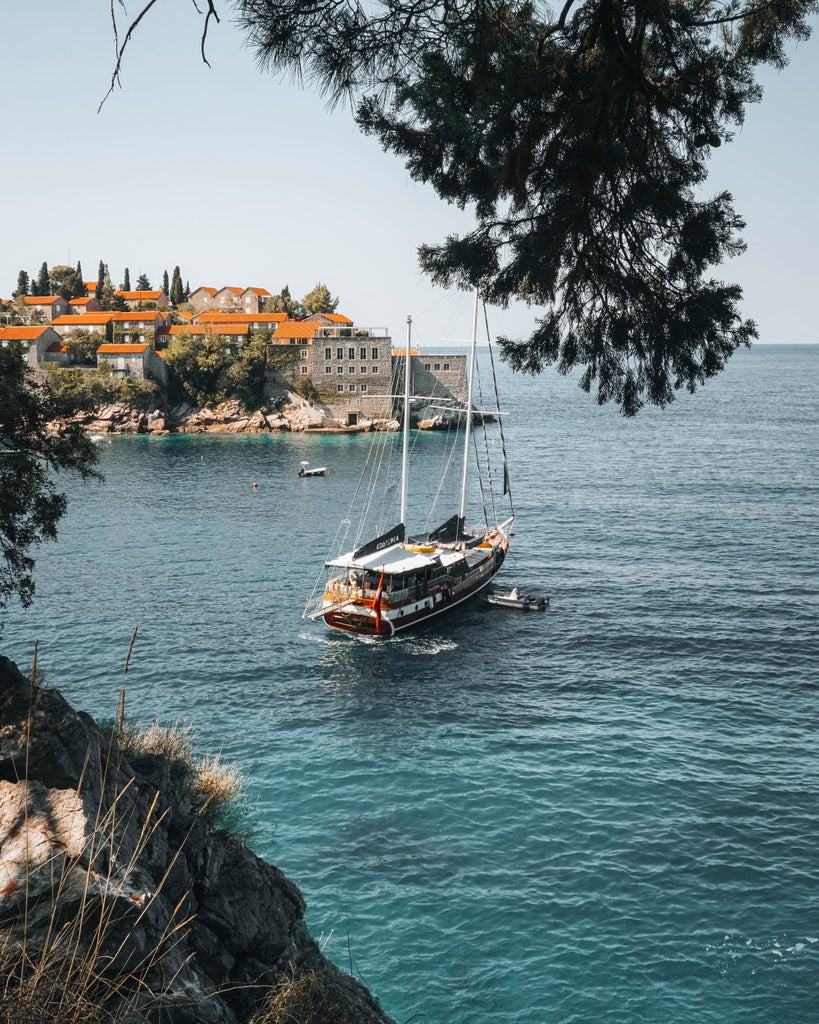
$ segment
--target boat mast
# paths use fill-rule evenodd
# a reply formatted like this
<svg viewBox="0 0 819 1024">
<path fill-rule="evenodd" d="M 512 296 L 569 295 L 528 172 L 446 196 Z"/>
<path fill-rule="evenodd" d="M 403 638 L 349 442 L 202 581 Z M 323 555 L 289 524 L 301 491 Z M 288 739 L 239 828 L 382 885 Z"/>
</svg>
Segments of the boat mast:
<svg viewBox="0 0 819 1024">
<path fill-rule="evenodd" d="M 406 322 L 406 347 L 404 371 L 404 402 L 401 495 L 401 523 L 406 527 L 407 509 L 408 477 L 409 436 L 410 428 L 410 376 L 411 354 L 411 331 L 412 317 L 408 316 Z"/>
<path fill-rule="evenodd" d="M 472 420 L 473 398 L 473 388 L 479 303 L 479 296 L 477 288 L 475 288 L 472 332 L 468 384 L 468 390 L 466 416 L 466 422 L 464 434 L 464 458 L 463 463 L 461 497 L 459 514 L 462 521 L 465 515 L 466 493 L 469 457 L 469 450 Z"/>
</svg>

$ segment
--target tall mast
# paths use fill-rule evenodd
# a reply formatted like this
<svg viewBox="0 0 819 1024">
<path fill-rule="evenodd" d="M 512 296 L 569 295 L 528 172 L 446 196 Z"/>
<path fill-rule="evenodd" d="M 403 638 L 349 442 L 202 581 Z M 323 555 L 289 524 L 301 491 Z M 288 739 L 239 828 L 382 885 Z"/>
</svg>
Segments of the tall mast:
<svg viewBox="0 0 819 1024">
<path fill-rule="evenodd" d="M 464 435 L 464 457 L 463 461 L 461 497 L 459 514 L 462 520 L 465 515 L 466 493 L 473 404 L 473 388 L 479 303 L 479 296 L 477 288 L 475 288 L 472 332 L 469 369 L 466 420 Z"/>
<path fill-rule="evenodd" d="M 401 523 L 406 525 L 407 511 L 408 477 L 409 436 L 410 428 L 410 377 L 411 355 L 411 331 L 412 317 L 408 316 L 406 322 L 406 347 L 404 373 L 404 407 L 403 430 L 402 466 L 401 489 Z"/>
</svg>

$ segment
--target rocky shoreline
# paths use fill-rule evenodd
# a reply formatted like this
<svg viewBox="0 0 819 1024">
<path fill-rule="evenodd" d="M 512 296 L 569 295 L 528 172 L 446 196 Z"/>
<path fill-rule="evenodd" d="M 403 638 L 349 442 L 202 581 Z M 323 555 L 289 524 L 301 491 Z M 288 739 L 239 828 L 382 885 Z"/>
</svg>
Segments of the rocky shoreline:
<svg viewBox="0 0 819 1024">
<path fill-rule="evenodd" d="M 231 400 L 206 408 L 185 404 L 161 408 L 146 409 L 123 403 L 106 405 L 82 419 L 84 428 L 91 435 L 135 434 L 164 435 L 175 433 L 191 434 L 211 432 L 247 434 L 301 432 L 350 433 L 375 430 L 395 432 L 401 429 L 397 419 L 360 419 L 353 427 L 334 416 L 332 407 L 309 403 L 294 393 L 288 393 L 269 405 L 252 411 L 246 410 L 237 400 Z M 422 430 L 448 430 L 458 418 L 457 411 L 447 416 L 428 408 L 413 410 L 413 425 Z"/>
<path fill-rule="evenodd" d="M 314 1019 L 353 1024 L 394 1024 L 362 985 L 324 958 L 304 923 L 305 902 L 299 890 L 280 870 L 255 856 L 238 837 L 210 825 L 192 798 L 184 764 L 153 753 L 129 763 L 109 731 L 100 730 L 89 716 L 72 709 L 57 690 L 33 686 L 10 660 L 0 657 L 0 1003 L 19 1019 L 9 999 L 34 997 L 19 979 L 36 980 L 38 964 L 47 964 L 40 996 L 53 998 L 55 987 L 71 988 L 87 966 L 100 1013 L 75 1019 L 152 1024 L 254 1024 L 297 1017 L 270 1015 L 271 1000 L 297 989 L 298 999 L 308 993 Z M 57 992 L 63 1002 L 74 993 Z"/>
</svg>

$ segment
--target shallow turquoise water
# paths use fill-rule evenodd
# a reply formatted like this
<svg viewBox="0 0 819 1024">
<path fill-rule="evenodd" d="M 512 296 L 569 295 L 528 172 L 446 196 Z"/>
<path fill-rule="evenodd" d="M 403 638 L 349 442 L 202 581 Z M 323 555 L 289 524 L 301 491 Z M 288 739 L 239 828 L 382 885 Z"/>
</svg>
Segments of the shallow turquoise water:
<svg viewBox="0 0 819 1024">
<path fill-rule="evenodd" d="M 140 623 L 127 681 L 131 715 L 192 723 L 202 750 L 218 751 L 242 764 L 261 824 L 255 847 L 302 886 L 312 932 L 341 966 L 354 969 L 399 1022 L 525 1024 L 814 1023 L 819 962 L 819 539 L 819 348 L 760 347 L 738 354 L 725 375 L 663 413 L 648 410 L 631 422 L 595 405 L 570 380 L 513 378 L 502 368 L 517 522 L 503 578 L 550 593 L 550 612 L 525 616 L 479 603 L 388 643 L 364 643 L 299 618 L 362 462 L 364 438 L 119 438 L 101 448 L 106 485 L 70 485 L 73 502 L 59 542 L 40 551 L 37 601 L 29 612 L 9 608 L 1 649 L 27 668 L 35 637 L 47 676 L 75 705 L 101 717 L 114 715 L 130 634 Z M 419 453 L 431 476 L 443 457 L 440 437 L 424 437 Z M 328 478 L 297 480 L 299 459 L 332 467 Z"/>
</svg>

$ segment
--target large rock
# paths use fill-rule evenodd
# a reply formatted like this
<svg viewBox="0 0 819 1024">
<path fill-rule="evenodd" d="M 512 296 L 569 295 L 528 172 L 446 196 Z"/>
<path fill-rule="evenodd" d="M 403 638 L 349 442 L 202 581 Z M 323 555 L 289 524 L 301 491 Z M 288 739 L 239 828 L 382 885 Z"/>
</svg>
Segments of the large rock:
<svg viewBox="0 0 819 1024">
<path fill-rule="evenodd" d="M 138 992 L 139 1009 L 128 1016 L 129 1022 L 161 1021 L 168 1024 L 246 1024 L 282 976 L 317 978 L 322 992 L 356 1024 L 392 1024 L 360 984 L 324 959 L 305 928 L 303 895 L 281 871 L 254 855 L 238 838 L 208 825 L 191 799 L 190 774 L 184 762 L 144 756 L 137 771 L 86 713 L 74 712 L 58 691 L 32 687 L 10 660 L 0 657 L 0 949 L 26 948 L 28 955 L 45 947 L 70 950 L 70 960 L 91 959 L 102 974 L 123 982 L 123 994 Z"/>
</svg>

